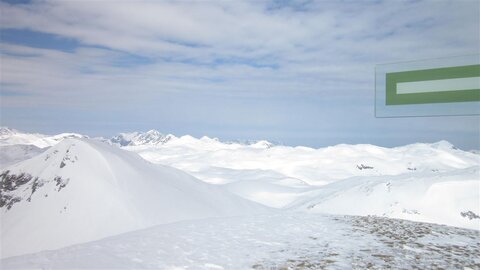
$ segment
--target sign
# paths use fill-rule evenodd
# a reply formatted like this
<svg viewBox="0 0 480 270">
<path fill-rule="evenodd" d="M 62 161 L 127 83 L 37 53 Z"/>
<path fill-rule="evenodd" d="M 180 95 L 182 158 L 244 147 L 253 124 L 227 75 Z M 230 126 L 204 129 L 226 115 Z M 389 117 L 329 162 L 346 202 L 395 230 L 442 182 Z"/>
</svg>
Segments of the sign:
<svg viewBox="0 0 480 270">
<path fill-rule="evenodd" d="M 426 60 L 380 65 L 376 66 L 375 116 L 380 117 L 436 116 L 443 115 L 471 115 L 480 114 L 480 55 L 467 56 Z"/>
</svg>

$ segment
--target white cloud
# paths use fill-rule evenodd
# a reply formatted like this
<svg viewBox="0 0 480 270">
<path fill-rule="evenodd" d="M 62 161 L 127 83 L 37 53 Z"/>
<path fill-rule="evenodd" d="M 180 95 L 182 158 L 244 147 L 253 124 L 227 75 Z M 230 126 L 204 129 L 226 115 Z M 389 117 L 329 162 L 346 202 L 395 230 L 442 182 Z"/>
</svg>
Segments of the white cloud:
<svg viewBox="0 0 480 270">
<path fill-rule="evenodd" d="M 0 2 L 0 26 L 4 29 L 27 29 L 77 40 L 81 45 L 71 52 L 27 47 L 1 42 L 1 75 L 2 89 L 23 95 L 8 95 L 1 98 L 2 109 L 11 108 L 55 106 L 63 108 L 74 107 L 94 110 L 100 108 L 134 108 L 153 100 L 160 100 L 171 93 L 195 96 L 202 95 L 229 98 L 266 98 L 273 96 L 288 99 L 306 93 L 308 97 L 317 94 L 328 98 L 354 100 L 351 110 L 358 113 L 358 117 L 372 117 L 368 104 L 373 104 L 374 64 L 475 53 L 480 49 L 480 2 L 473 0 L 441 1 L 323 1 L 293 2 L 286 6 L 260 1 L 39 1 L 23 5 Z M 209 108 L 219 104 L 199 104 L 206 114 L 219 112 Z M 322 110 L 327 116 L 334 111 L 326 105 Z M 238 119 L 244 110 L 233 113 Z"/>
<path fill-rule="evenodd" d="M 11 84 L 30 82 L 29 88 L 25 91 L 53 91 L 53 85 L 32 85 L 42 81 L 39 77 L 47 77 L 52 73 L 59 74 L 59 79 L 50 81 L 64 89 L 61 75 L 65 76 L 67 81 L 86 78 L 79 71 L 89 69 L 96 75 L 89 74 L 89 80 L 97 80 L 95 76 L 116 78 L 135 77 L 135 71 L 154 76 L 157 81 L 171 82 L 177 76 L 176 84 L 184 84 L 187 89 L 190 84 L 204 80 L 204 88 L 213 89 L 220 83 L 208 85 L 208 81 L 223 81 L 220 87 L 230 89 L 246 80 L 258 84 L 254 91 L 262 91 L 261 85 L 269 84 L 281 90 L 300 91 L 307 89 L 318 89 L 317 84 L 328 85 L 330 81 L 341 80 L 347 84 L 371 83 L 374 63 L 470 53 L 479 48 L 479 3 L 475 1 L 363 2 L 352 2 L 343 5 L 337 2 L 319 1 L 301 5 L 301 11 L 292 10 L 298 3 L 271 10 L 267 2 L 161 1 L 41 1 L 26 5 L 11 5 L 1 2 L 2 15 L 0 21 L 2 28 L 24 28 L 76 39 L 82 44 L 100 46 L 114 51 L 95 49 L 78 49 L 72 54 L 42 50 L 41 57 L 20 58 L 3 56 L 2 80 Z M 153 62 L 137 69 L 116 67 L 113 62 L 124 53 L 148 57 Z M 218 67 L 218 60 L 228 64 Z M 284 86 L 275 85 L 280 80 Z"/>
</svg>

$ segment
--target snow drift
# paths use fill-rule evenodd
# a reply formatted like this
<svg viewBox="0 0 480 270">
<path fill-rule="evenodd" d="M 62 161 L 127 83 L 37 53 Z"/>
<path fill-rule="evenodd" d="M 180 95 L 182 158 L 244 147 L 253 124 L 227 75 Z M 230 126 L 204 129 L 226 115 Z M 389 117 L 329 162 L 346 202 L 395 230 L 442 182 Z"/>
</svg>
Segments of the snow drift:
<svg viewBox="0 0 480 270">
<path fill-rule="evenodd" d="M 264 211 L 263 207 L 235 196 L 216 187 L 202 182 L 183 172 L 166 166 L 152 164 L 135 154 L 104 143 L 87 139 L 66 139 L 35 157 L 15 164 L 4 169 L 1 174 L 0 199 L 1 225 L 1 256 L 5 257 L 65 246 L 94 240 L 104 237 L 148 227 L 153 225 L 191 219 L 220 216 L 231 216 Z"/>
</svg>

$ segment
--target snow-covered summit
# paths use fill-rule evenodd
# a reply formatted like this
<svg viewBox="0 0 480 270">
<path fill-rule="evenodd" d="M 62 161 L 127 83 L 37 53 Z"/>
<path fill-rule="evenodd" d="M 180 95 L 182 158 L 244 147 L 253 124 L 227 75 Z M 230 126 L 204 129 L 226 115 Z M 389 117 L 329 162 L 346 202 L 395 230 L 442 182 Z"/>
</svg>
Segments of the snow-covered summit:
<svg viewBox="0 0 480 270">
<path fill-rule="evenodd" d="M 443 140 L 430 144 L 432 148 L 438 149 L 442 149 L 446 150 L 451 149 L 457 149 L 453 144 L 445 140 Z"/>
<path fill-rule="evenodd" d="M 113 144 L 124 146 L 128 146 L 151 145 L 161 145 L 177 137 L 170 134 L 165 135 L 156 130 L 150 130 L 143 133 L 139 132 L 125 133 L 121 133 L 113 137 L 109 141 Z"/>
<path fill-rule="evenodd" d="M 3 127 L 0 127 L 0 138 L 4 138 L 5 137 L 10 136 L 18 132 L 17 130 L 11 128 L 5 127 L 1 126 Z"/>
<path fill-rule="evenodd" d="M 181 171 L 170 167 L 152 164 L 134 153 L 95 140 L 74 138 L 64 140 L 39 155 L 7 167 L 0 173 L 1 187 L 0 193 L 1 241 L 2 257 L 10 256 L 70 245 L 159 224 L 206 217 L 241 215 L 258 211 L 265 211 L 263 207 L 226 192 L 218 187 L 204 183 Z"/>
<path fill-rule="evenodd" d="M 234 148 L 240 146 L 250 146 L 254 148 L 269 148 L 274 146 L 277 144 L 264 140 L 250 140 L 222 141 L 215 137 L 203 136 L 199 138 L 189 135 L 176 136 L 171 134 L 164 134 L 156 130 L 150 130 L 146 132 L 133 132 L 121 133 L 105 140 L 110 143 L 122 147 L 130 146 L 128 147 L 137 146 L 162 146 L 167 144 L 172 145 L 179 145 L 197 147 L 205 149 L 211 149 L 212 147 L 223 148 Z"/>
<path fill-rule="evenodd" d="M 265 140 L 261 140 L 256 142 L 250 145 L 253 147 L 256 148 L 270 148 L 274 146 L 274 144 L 268 141 Z"/>
</svg>

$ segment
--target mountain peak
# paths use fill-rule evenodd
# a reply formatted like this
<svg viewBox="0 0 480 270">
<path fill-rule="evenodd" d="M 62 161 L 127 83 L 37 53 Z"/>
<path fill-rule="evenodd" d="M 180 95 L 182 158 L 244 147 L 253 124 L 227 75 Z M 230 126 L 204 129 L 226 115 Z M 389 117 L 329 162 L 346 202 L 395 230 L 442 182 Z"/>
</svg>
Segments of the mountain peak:
<svg viewBox="0 0 480 270">
<path fill-rule="evenodd" d="M 113 137 L 109 141 L 113 144 L 117 144 L 121 146 L 129 146 L 150 145 L 161 145 L 166 143 L 176 137 L 170 134 L 165 135 L 158 131 L 153 129 L 146 132 L 121 133 Z"/>
<path fill-rule="evenodd" d="M 445 140 L 442 140 L 431 144 L 431 148 L 432 147 L 436 149 L 440 149 L 447 150 L 456 149 L 456 147 L 452 144 L 449 142 Z"/>
<path fill-rule="evenodd" d="M 159 136 L 163 135 L 162 133 L 157 130 L 153 129 L 150 130 L 144 133 L 146 134 Z"/>
<path fill-rule="evenodd" d="M 5 136 L 9 136 L 17 133 L 18 131 L 14 129 L 7 127 L 2 127 L 4 126 L 0 127 L 0 135 L 1 137 Z"/>
</svg>

